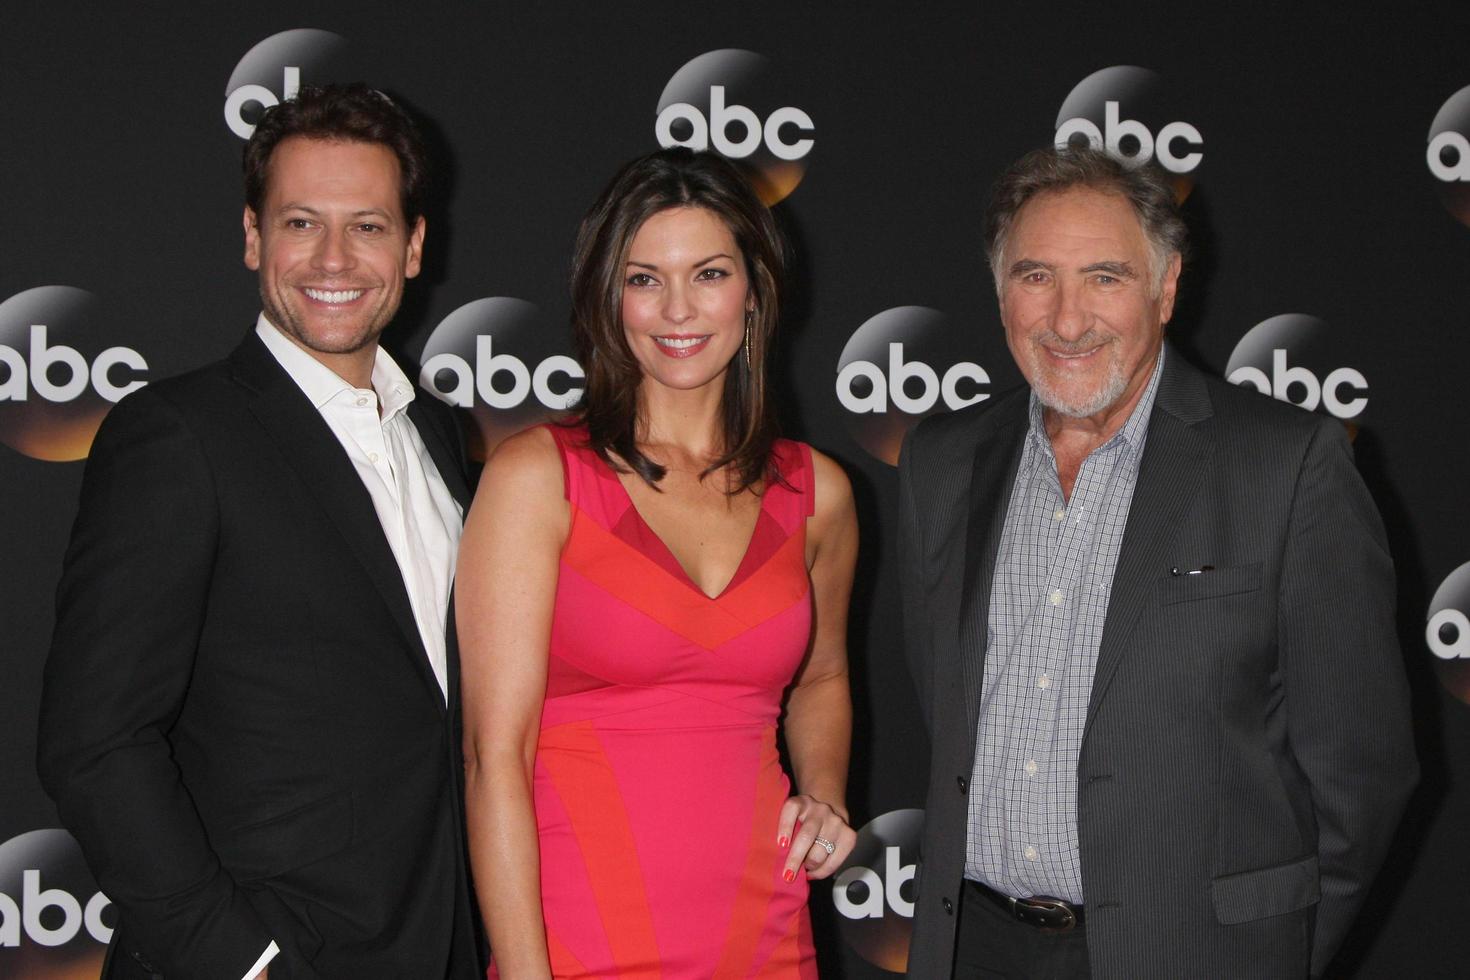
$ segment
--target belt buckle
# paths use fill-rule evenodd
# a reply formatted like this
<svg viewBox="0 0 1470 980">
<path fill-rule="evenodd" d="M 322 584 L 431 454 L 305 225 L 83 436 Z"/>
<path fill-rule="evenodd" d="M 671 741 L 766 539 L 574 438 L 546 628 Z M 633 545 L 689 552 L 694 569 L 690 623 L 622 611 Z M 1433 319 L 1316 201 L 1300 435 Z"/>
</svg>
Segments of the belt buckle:
<svg viewBox="0 0 1470 980">
<path fill-rule="evenodd" d="M 1064 901 L 1048 896 L 1034 896 L 1029 898 L 1012 898 L 1013 910 L 1017 917 L 1037 928 L 1049 931 L 1061 932 L 1073 929 L 1077 923 L 1077 917 L 1072 907 Z"/>
</svg>

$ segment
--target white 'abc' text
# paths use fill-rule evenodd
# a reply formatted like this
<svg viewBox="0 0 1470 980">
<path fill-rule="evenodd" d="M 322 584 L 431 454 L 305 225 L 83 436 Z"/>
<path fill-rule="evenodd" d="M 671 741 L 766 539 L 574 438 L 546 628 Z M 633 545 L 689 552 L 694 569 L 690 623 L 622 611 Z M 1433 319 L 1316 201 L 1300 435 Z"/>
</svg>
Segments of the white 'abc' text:
<svg viewBox="0 0 1470 980">
<path fill-rule="evenodd" d="M 883 918 L 887 907 L 905 918 L 913 918 L 914 903 L 903 898 L 901 891 L 902 885 L 915 877 L 916 864 L 902 864 L 900 847 L 891 845 L 885 848 L 884 858 L 885 868 L 882 881 L 873 869 L 860 866 L 849 867 L 835 879 L 832 894 L 834 905 L 841 914 L 850 919 Z M 855 881 L 860 881 L 866 886 L 867 898 L 860 902 L 853 902 L 849 895 L 848 886 Z"/>
<path fill-rule="evenodd" d="M 1447 608 L 1434 613 L 1428 621 L 1425 634 L 1427 644 L 1434 655 L 1442 660 L 1470 659 L 1470 619 L 1457 608 Z"/>
<path fill-rule="evenodd" d="M 295 66 L 284 66 L 282 93 L 280 100 L 265 86 L 254 84 L 243 85 L 229 93 L 224 106 L 225 121 L 233 133 L 240 138 L 247 140 L 253 135 L 255 127 L 243 118 L 242 111 L 245 105 L 256 102 L 263 109 L 277 105 L 280 101 L 292 99 L 299 93 L 301 69 Z"/>
<path fill-rule="evenodd" d="M 1093 149 L 1103 150 L 1130 166 L 1140 166 L 1155 157 L 1166 170 L 1179 175 L 1190 172 L 1198 167 L 1204 155 L 1198 151 L 1178 153 L 1174 147 L 1181 142 L 1190 148 L 1202 147 L 1203 137 L 1199 130 L 1188 122 L 1176 121 L 1163 125 L 1156 137 L 1138 120 L 1121 119 L 1118 101 L 1106 101 L 1104 126 L 1101 132 L 1096 124 L 1084 118 L 1078 117 L 1064 121 L 1055 134 L 1055 144 L 1059 149 L 1067 146 L 1074 135 L 1085 135 Z M 1132 136 L 1139 144 L 1131 155 L 1122 149 L 1122 140 Z"/>
<path fill-rule="evenodd" d="M 783 138 L 782 129 L 789 126 L 803 133 L 814 132 L 814 122 L 802 109 L 789 106 L 775 109 L 763 123 L 752 109 L 738 104 L 726 105 L 725 86 L 713 85 L 710 89 L 710 117 L 708 121 L 696 106 L 683 102 L 670 104 L 660 112 L 656 120 L 655 135 L 661 147 L 685 146 L 697 151 L 705 151 L 712 145 L 723 156 L 734 159 L 743 159 L 758 151 L 763 141 L 769 153 L 781 160 L 794 161 L 807 156 L 815 142 L 809 137 L 788 141 Z M 693 131 L 687 138 L 676 138 L 672 132 L 673 121 L 682 119 L 688 123 Z M 739 122 L 746 131 L 740 140 L 730 140 L 728 129 L 731 122 Z"/>
<path fill-rule="evenodd" d="M 1430 140 L 1427 152 L 1427 162 L 1430 170 L 1437 179 L 1446 182 L 1470 182 L 1470 140 L 1460 133 L 1452 130 L 1447 130 L 1436 135 Z M 1442 156 L 1444 149 L 1454 149 L 1456 156 L 1454 165 L 1445 163 Z"/>
<path fill-rule="evenodd" d="M 960 382 L 968 380 L 977 386 L 990 384 L 990 378 L 983 368 L 972 362 L 959 362 L 947 369 L 942 377 L 932 367 L 920 361 L 905 362 L 902 342 L 889 342 L 887 375 L 872 361 L 860 360 L 849 363 L 838 372 L 835 392 L 843 407 L 853 413 L 886 413 L 890 401 L 901 412 L 917 415 L 929 411 L 941 397 L 948 408 L 953 410 L 985 400 L 990 395 L 979 390 L 965 396 L 959 390 Z M 867 378 L 872 390 L 866 395 L 856 395 L 852 389 L 852 381 L 859 377 Z M 922 382 L 922 394 L 910 396 L 904 386 L 911 378 Z"/>
<path fill-rule="evenodd" d="M 65 345 L 47 346 L 47 325 L 30 325 L 30 342 L 29 359 L 13 348 L 0 343 L 0 361 L 8 370 L 8 376 L 0 385 L 0 402 L 28 400 L 30 388 L 45 400 L 53 402 L 71 402 L 86 392 L 89 380 L 93 389 L 103 398 L 114 403 L 129 393 L 144 386 L 147 382 L 137 378 L 118 384 L 112 378 L 113 369 L 121 366 L 140 372 L 148 370 L 148 364 L 138 352 L 130 348 L 117 346 L 103 350 L 89 366 L 80 351 Z M 53 382 L 50 372 L 57 364 L 67 368 L 67 379 L 60 383 Z"/>
<path fill-rule="evenodd" d="M 10 896 L 0 892 L 0 947 L 19 947 L 23 928 L 26 936 L 39 945 L 49 947 L 61 946 L 75 938 L 83 925 L 94 940 L 105 945 L 111 941 L 113 930 L 102 922 L 102 912 L 111 902 L 102 892 L 95 893 L 84 907 L 75 896 L 61 889 L 41 889 L 40 870 L 26 869 L 22 876 L 22 898 L 19 904 Z M 48 909 L 60 909 L 61 923 L 50 928 L 42 922 L 42 911 Z"/>
<path fill-rule="evenodd" d="M 473 368 L 462 356 L 447 352 L 436 354 L 423 365 L 419 381 L 424 387 L 440 393 L 444 400 L 459 408 L 473 408 L 475 392 L 490 408 L 503 410 L 518 407 L 531 393 L 546 409 L 567 410 L 576 403 L 582 391 L 582 386 L 572 384 L 561 394 L 552 390 L 550 379 L 558 373 L 575 382 L 586 377 L 580 366 L 573 358 L 563 355 L 553 355 L 540 362 L 533 371 L 521 359 L 510 353 L 494 354 L 492 336 L 480 335 L 475 338 L 475 364 Z M 457 383 L 446 392 L 435 383 L 435 376 L 446 369 L 454 374 Z M 495 385 L 495 375 L 506 375 L 510 380 L 510 388 L 502 392 Z"/>
<path fill-rule="evenodd" d="M 1336 368 L 1320 381 L 1312 371 L 1302 366 L 1288 367 L 1286 349 L 1277 348 L 1272 351 L 1272 370 L 1269 378 L 1263 369 L 1252 366 L 1242 366 L 1230 373 L 1227 380 L 1234 384 L 1251 386 L 1262 393 L 1313 412 L 1321 404 L 1335 418 L 1348 419 L 1361 415 L 1367 405 L 1368 382 L 1362 373 L 1350 367 Z M 1302 385 L 1306 393 L 1300 401 L 1293 400 L 1288 393 L 1293 382 Z M 1344 388 L 1365 394 L 1344 400 L 1341 393 Z"/>
</svg>

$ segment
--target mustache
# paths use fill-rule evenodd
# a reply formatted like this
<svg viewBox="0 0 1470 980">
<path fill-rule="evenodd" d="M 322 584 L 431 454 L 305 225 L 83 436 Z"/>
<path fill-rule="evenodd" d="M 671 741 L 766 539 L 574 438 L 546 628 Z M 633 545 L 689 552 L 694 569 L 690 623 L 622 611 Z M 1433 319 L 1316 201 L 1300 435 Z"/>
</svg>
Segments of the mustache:
<svg viewBox="0 0 1470 980">
<path fill-rule="evenodd" d="M 1112 341 L 1111 337 L 1095 330 L 1090 329 L 1075 340 L 1064 340 L 1052 330 L 1033 336 L 1033 343 L 1037 346 L 1042 346 L 1063 354 L 1081 354 Z"/>
</svg>

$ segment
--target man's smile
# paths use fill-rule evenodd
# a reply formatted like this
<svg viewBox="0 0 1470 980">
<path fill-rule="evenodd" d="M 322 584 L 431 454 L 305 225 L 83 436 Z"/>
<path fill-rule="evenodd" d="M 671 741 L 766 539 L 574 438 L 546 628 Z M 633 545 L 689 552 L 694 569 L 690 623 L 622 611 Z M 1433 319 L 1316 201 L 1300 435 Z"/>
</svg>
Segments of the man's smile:
<svg viewBox="0 0 1470 980">
<path fill-rule="evenodd" d="M 335 305 L 350 303 L 360 298 L 367 291 L 363 288 L 336 290 L 326 290 L 309 287 L 302 287 L 302 291 L 309 298 L 317 302 Z"/>
</svg>

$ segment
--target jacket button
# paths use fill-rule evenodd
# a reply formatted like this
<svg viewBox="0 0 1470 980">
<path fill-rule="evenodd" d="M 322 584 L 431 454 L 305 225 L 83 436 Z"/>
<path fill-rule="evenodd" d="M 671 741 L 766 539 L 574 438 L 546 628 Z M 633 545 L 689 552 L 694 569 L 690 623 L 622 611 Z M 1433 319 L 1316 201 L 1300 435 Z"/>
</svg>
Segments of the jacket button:
<svg viewBox="0 0 1470 980">
<path fill-rule="evenodd" d="M 953 914 L 953 906 L 951 900 L 948 898 L 943 898 L 941 902 L 943 909 L 948 914 Z"/>
<path fill-rule="evenodd" d="M 960 793 L 965 794 L 968 790 L 968 779 L 964 776 L 957 776 L 957 783 Z"/>
</svg>

